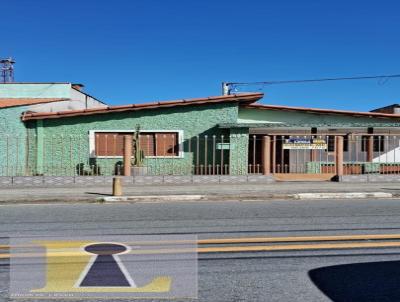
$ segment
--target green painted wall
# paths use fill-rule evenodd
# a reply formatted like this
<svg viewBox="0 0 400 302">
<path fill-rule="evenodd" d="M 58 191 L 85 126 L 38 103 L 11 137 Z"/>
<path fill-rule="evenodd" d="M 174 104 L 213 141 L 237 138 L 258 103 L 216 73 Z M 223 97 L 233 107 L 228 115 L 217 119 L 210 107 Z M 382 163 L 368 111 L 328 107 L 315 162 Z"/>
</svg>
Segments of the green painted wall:
<svg viewBox="0 0 400 302">
<path fill-rule="evenodd" d="M 38 84 L 40 83 L 30 84 L 23 83 L 21 84 L 17 83 L 1 84 L 0 82 L 0 96 L 4 98 L 22 98 L 26 97 L 31 98 L 69 98 L 71 91 L 71 85 L 67 83 L 54 83 L 50 83 Z"/>
<path fill-rule="evenodd" d="M 27 165 L 27 158 L 26 147 L 28 142 L 25 125 L 23 123 L 20 118 L 23 112 L 27 110 L 27 106 L 21 106 L 17 107 L 5 108 L 0 109 L 0 175 L 4 176 L 11 175 L 25 175 L 29 167 Z"/>
<path fill-rule="evenodd" d="M 332 125 L 337 124 L 368 123 L 387 123 L 391 121 L 396 122 L 395 120 L 364 117 L 356 117 L 340 115 L 330 115 L 324 114 L 324 115 L 301 112 L 255 109 L 243 108 L 239 108 L 239 114 L 238 123 L 285 123 L 302 125 L 300 124 L 325 124 Z"/>
<path fill-rule="evenodd" d="M 134 130 L 136 125 L 140 125 L 141 130 L 184 130 L 184 148 L 185 152 L 183 158 L 163 159 L 145 159 L 145 163 L 153 174 L 190 174 L 195 164 L 199 163 L 205 166 L 212 164 L 213 158 L 217 164 L 221 162 L 229 164 L 229 149 L 222 152 L 213 148 L 212 137 L 216 135 L 216 144 L 220 141 L 220 135 L 225 135 L 225 141 L 229 141 L 229 131 L 216 128 L 217 123 L 229 123 L 236 122 L 238 113 L 238 104 L 212 104 L 208 105 L 179 107 L 104 114 L 56 119 L 43 120 L 43 127 L 40 131 L 41 141 L 38 146 L 30 146 L 39 155 L 36 159 L 36 165 L 46 174 L 51 174 L 53 170 L 59 175 L 75 175 L 78 164 L 84 164 L 87 171 L 90 165 L 98 165 L 103 175 L 111 174 L 115 169 L 116 163 L 123 159 L 89 159 L 89 130 Z M 196 152 L 197 148 L 201 151 L 198 160 Z M 208 136 L 208 144 L 204 142 L 204 135 Z M 197 135 L 201 138 L 197 145 Z M 243 148 L 243 142 L 238 147 Z"/>
</svg>

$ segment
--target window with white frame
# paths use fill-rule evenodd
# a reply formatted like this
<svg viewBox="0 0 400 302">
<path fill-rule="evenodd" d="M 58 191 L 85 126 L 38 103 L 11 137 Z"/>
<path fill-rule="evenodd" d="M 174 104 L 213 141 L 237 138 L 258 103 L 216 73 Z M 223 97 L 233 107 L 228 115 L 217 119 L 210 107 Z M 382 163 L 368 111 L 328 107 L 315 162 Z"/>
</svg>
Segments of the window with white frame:
<svg viewBox="0 0 400 302">
<path fill-rule="evenodd" d="M 139 139 L 140 137 L 140 147 L 143 151 L 145 157 L 152 158 L 157 157 L 166 158 L 183 157 L 183 152 L 182 148 L 183 131 L 170 130 L 154 131 L 150 130 L 140 131 Z M 90 153 L 92 157 L 122 157 L 124 150 L 124 135 L 133 135 L 135 131 L 129 131 L 125 130 L 121 131 L 115 130 L 94 130 L 89 132 L 90 140 Z"/>
</svg>

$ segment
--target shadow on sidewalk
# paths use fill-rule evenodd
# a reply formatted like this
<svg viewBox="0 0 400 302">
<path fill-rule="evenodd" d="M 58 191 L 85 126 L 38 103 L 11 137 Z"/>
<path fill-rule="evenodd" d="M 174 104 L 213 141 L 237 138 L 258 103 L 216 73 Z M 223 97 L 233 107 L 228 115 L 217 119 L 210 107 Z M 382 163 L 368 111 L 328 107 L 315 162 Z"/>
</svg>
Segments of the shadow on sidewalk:
<svg viewBox="0 0 400 302">
<path fill-rule="evenodd" d="M 313 283 L 328 297 L 333 301 L 337 302 L 348 301 L 400 301 L 400 261 L 389 261 L 385 262 L 360 263 L 323 267 L 309 271 L 309 276 Z"/>
</svg>

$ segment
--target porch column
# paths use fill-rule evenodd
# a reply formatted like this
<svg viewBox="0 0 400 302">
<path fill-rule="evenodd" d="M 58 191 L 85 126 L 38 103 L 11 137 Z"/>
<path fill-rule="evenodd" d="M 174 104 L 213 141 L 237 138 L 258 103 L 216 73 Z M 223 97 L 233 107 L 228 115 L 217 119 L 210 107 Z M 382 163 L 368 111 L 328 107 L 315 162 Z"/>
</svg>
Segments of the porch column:
<svg viewBox="0 0 400 302">
<path fill-rule="evenodd" d="M 229 169 L 230 175 L 248 175 L 248 160 L 249 138 L 249 128 L 231 128 L 230 131 Z"/>
<path fill-rule="evenodd" d="M 342 176 L 343 174 L 343 152 L 344 138 L 341 136 L 336 136 L 336 140 L 335 159 L 336 175 L 338 176 Z"/>
<path fill-rule="evenodd" d="M 44 137 L 43 120 L 37 120 L 36 122 L 37 127 L 36 132 L 37 130 L 36 144 L 37 148 L 36 149 L 36 171 L 37 175 L 43 175 L 45 171 L 44 170 L 44 158 L 43 154 L 44 150 Z M 29 153 L 30 149 L 29 151 L 28 149 L 28 155 Z M 28 165 L 30 164 L 28 161 Z"/>
<path fill-rule="evenodd" d="M 124 145 L 124 149 L 123 147 L 124 153 L 123 160 L 124 172 L 124 176 L 131 176 L 131 166 L 132 146 L 132 142 L 133 138 L 132 135 L 124 135 L 123 139 Z"/>
<path fill-rule="evenodd" d="M 317 157 L 317 150 L 312 149 L 311 151 L 310 149 L 310 162 L 312 162 L 316 161 Z"/>
<path fill-rule="evenodd" d="M 367 162 L 372 162 L 373 160 L 374 141 L 374 137 L 372 135 L 367 138 L 367 144 L 366 148 L 367 154 Z"/>
<path fill-rule="evenodd" d="M 278 138 L 274 135 L 272 138 L 272 173 L 275 174 L 276 172 L 276 138 Z"/>
<path fill-rule="evenodd" d="M 262 143 L 262 158 L 263 174 L 265 175 L 269 175 L 271 172 L 271 158 L 270 154 L 271 146 L 271 140 L 269 136 L 263 136 Z"/>
</svg>

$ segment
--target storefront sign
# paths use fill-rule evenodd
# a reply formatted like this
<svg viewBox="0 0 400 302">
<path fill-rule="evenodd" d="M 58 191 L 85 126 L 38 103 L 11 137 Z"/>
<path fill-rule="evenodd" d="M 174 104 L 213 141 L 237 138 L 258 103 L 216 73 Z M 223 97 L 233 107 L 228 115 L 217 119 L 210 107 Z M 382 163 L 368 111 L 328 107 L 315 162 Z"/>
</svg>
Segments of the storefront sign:
<svg viewBox="0 0 400 302">
<path fill-rule="evenodd" d="M 317 139 L 297 138 L 290 138 L 292 139 L 287 139 L 283 144 L 283 149 L 291 149 L 312 150 L 316 149 L 319 150 L 323 150 L 327 149 L 327 144 L 325 140 L 321 139 Z"/>
</svg>

